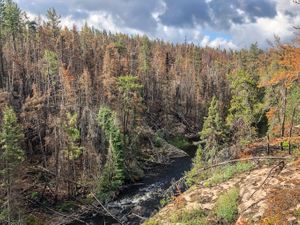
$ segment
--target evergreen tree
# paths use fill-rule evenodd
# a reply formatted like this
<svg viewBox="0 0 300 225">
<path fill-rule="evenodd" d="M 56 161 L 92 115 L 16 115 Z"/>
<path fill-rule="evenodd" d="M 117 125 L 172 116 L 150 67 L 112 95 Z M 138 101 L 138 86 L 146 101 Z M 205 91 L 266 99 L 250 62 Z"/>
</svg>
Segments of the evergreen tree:
<svg viewBox="0 0 300 225">
<path fill-rule="evenodd" d="M 256 81 L 260 80 L 259 79 L 259 70 L 262 63 L 260 59 L 259 60 L 260 55 L 264 52 L 262 50 L 258 48 L 258 44 L 256 43 L 252 44 L 251 44 L 250 48 L 246 50 L 241 50 L 239 54 L 239 68 L 247 73 Z"/>
<path fill-rule="evenodd" d="M 219 151 L 221 150 L 222 146 L 224 143 L 226 135 L 225 132 L 225 128 L 223 124 L 223 122 L 218 109 L 218 102 L 215 96 L 213 98 L 210 104 L 208 115 L 209 116 L 205 117 L 203 127 L 201 132 L 200 133 L 200 137 L 205 143 L 205 147 L 203 152 L 204 158 L 206 161 L 210 161 L 210 162 L 215 160 Z"/>
<path fill-rule="evenodd" d="M 78 116 L 77 113 L 71 114 L 72 113 L 67 113 L 67 123 L 64 124 L 64 129 L 67 134 L 67 140 L 68 138 L 66 153 L 71 160 L 77 159 L 81 155 L 82 151 L 82 147 L 80 147 L 78 143 L 80 139 L 80 132 L 76 125 Z"/>
<path fill-rule="evenodd" d="M 48 28 L 49 28 L 52 33 L 54 38 L 55 38 L 59 35 L 60 31 L 60 28 L 61 16 L 57 14 L 56 10 L 53 8 L 51 8 L 47 10 L 47 14 L 46 15 L 47 19 L 47 23 L 46 24 Z"/>
<path fill-rule="evenodd" d="M 21 33 L 23 25 L 23 14 L 22 12 L 16 3 L 11 0 L 5 0 L 3 5 L 3 2 L 2 5 L 2 20 L 3 26 L 0 28 L 3 28 L 3 31 L 5 35 L 9 35 L 12 37 L 14 50 L 16 51 L 16 41 L 17 35 Z"/>
<path fill-rule="evenodd" d="M 22 130 L 18 123 L 16 115 L 14 111 L 11 107 L 5 107 L 3 114 L 3 122 L 0 134 L 0 152 L 1 168 L 0 172 L 2 180 L 1 182 L 6 189 L 6 204 L 0 206 L 0 213 L 1 211 L 0 220 L 0 224 L 2 219 L 3 220 L 8 222 L 8 224 L 11 224 L 13 217 L 13 213 L 15 212 L 13 202 L 16 200 L 12 198 L 12 187 L 14 183 L 17 168 L 24 159 L 24 153 L 21 148 L 20 144 L 23 138 Z"/>
<path fill-rule="evenodd" d="M 229 77 L 232 96 L 231 102 L 230 103 L 229 114 L 227 118 L 227 125 L 232 129 L 234 138 L 239 144 L 245 144 L 251 141 L 252 138 L 256 136 L 256 128 L 255 126 L 259 118 L 262 105 L 260 101 L 259 96 L 260 91 L 256 79 L 243 70 L 240 70 L 233 74 Z"/>
<path fill-rule="evenodd" d="M 120 130 L 118 126 L 116 118 L 116 114 L 106 107 L 102 107 L 99 111 L 98 118 L 99 123 L 104 132 L 106 139 L 108 142 L 108 152 L 106 161 L 99 183 L 97 190 L 98 196 L 101 201 L 106 201 L 113 197 L 115 193 L 120 187 L 123 183 L 125 178 L 124 159 L 123 152 L 124 147 L 122 143 L 122 139 Z"/>
<path fill-rule="evenodd" d="M 4 14 L 4 0 L 0 0 L 0 29 L 1 27 L 0 31 L 1 32 L 3 28 L 2 29 Z M 1 37 L 1 33 L 0 32 L 0 37 Z"/>
<path fill-rule="evenodd" d="M 193 159 L 193 166 L 191 170 L 187 173 L 187 179 L 186 181 L 189 186 L 190 186 L 196 183 L 198 179 L 201 179 L 201 176 L 204 174 L 199 173 L 199 169 L 201 169 L 204 165 L 203 153 L 203 149 L 201 145 L 200 143 L 197 149 L 195 157 Z"/>
<path fill-rule="evenodd" d="M 120 110 L 122 113 L 122 122 L 123 134 L 127 136 L 129 129 L 134 127 L 135 125 L 137 113 L 138 109 L 141 109 L 141 98 L 139 92 L 143 86 L 138 83 L 138 77 L 137 77 L 130 75 L 124 75 L 126 76 L 121 76 L 117 78 L 116 84 L 118 89 L 119 100 L 120 106 Z"/>
<path fill-rule="evenodd" d="M 82 155 L 83 148 L 81 147 L 79 143 L 80 137 L 80 131 L 77 127 L 77 117 L 78 119 L 77 113 L 71 114 L 72 113 L 67 113 L 67 121 L 63 125 L 64 130 L 66 134 L 66 139 L 65 137 L 66 144 L 66 148 L 64 151 L 64 153 L 67 159 L 68 163 L 68 177 L 72 179 L 75 179 L 76 170 L 75 161 L 77 159 Z M 76 186 L 73 182 L 68 182 L 68 192 L 69 196 L 74 196 L 76 193 Z"/>
<path fill-rule="evenodd" d="M 150 65 L 150 50 L 151 44 L 150 46 L 150 41 L 147 36 L 143 36 L 142 39 L 140 54 L 139 56 L 141 61 L 141 67 L 140 69 L 143 74 L 146 75 L 149 73 Z"/>
<path fill-rule="evenodd" d="M 199 145 L 196 152 L 194 159 L 193 157 L 193 161 L 194 167 L 196 164 L 199 168 L 199 166 L 202 167 L 203 163 L 203 150 L 201 144 L 199 144 Z"/>
<path fill-rule="evenodd" d="M 56 53 L 52 51 L 48 50 L 45 50 L 43 57 L 43 66 L 42 70 L 44 75 L 46 76 L 50 75 L 48 76 L 52 77 L 58 74 L 58 57 Z"/>
<path fill-rule="evenodd" d="M 51 86 L 56 84 L 59 71 L 59 65 L 57 53 L 49 50 L 45 50 L 42 61 L 42 73 L 44 77 L 47 81 L 47 89 L 50 89 Z"/>
<path fill-rule="evenodd" d="M 3 50 L 3 32 L 4 28 L 3 24 L 4 14 L 4 0 L 0 0 L 0 74 L 1 72 L 2 76 L 0 76 L 0 88 L 2 88 L 3 84 L 4 69 Z"/>
</svg>

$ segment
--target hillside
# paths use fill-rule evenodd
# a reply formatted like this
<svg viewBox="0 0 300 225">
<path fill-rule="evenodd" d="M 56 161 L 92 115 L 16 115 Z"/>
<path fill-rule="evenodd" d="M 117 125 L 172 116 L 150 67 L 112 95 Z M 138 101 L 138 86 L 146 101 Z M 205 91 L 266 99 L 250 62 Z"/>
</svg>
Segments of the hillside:
<svg viewBox="0 0 300 225">
<path fill-rule="evenodd" d="M 269 225 L 274 224 L 278 225 L 282 224 L 299 224 L 300 218 L 299 213 L 300 207 L 299 202 L 300 198 L 299 187 L 300 183 L 299 166 L 299 159 L 295 161 L 291 160 L 258 160 L 254 163 L 252 168 L 244 172 L 237 174 L 231 178 L 208 185 L 210 179 L 217 176 L 215 172 L 208 180 L 204 180 L 192 187 L 187 191 L 180 194 L 164 207 L 148 221 L 144 223 L 146 225 L 163 224 L 167 225 L 172 224 L 183 224 L 187 225 L 192 224 L 225 224 L 248 225 L 252 224 Z M 227 167 L 223 171 L 223 176 L 226 176 Z"/>
</svg>

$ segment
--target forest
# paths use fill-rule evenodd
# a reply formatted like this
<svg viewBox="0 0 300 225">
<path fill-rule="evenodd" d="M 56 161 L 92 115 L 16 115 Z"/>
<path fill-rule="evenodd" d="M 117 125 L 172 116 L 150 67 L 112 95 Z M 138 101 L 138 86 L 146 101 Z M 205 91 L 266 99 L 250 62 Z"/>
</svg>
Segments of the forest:
<svg viewBox="0 0 300 225">
<path fill-rule="evenodd" d="M 198 46 L 190 43 L 176 44 L 137 35 L 129 35 L 94 29 L 86 23 L 80 30 L 75 25 L 71 28 L 61 26 L 61 17 L 53 7 L 48 10 L 45 19 L 30 20 L 13 0 L 0 0 L 0 223 L 5 225 L 18 224 L 39 225 L 51 217 L 54 211 L 65 212 L 62 208 L 76 208 L 75 202 L 85 206 L 96 200 L 104 205 L 117 198 L 124 187 L 141 181 L 147 174 L 147 168 L 154 165 L 167 163 L 174 152 L 170 148 L 182 149 L 193 140 L 197 142 L 198 149 L 194 161 L 194 168 L 249 156 L 248 150 L 256 144 L 266 146 L 264 153 L 269 156 L 278 151 L 285 155 L 292 155 L 299 150 L 300 134 L 300 41 L 299 30 L 295 28 L 295 41 L 287 44 L 276 37 L 269 44 L 269 49 L 261 49 L 254 42 L 249 49 L 231 50 Z"/>
</svg>

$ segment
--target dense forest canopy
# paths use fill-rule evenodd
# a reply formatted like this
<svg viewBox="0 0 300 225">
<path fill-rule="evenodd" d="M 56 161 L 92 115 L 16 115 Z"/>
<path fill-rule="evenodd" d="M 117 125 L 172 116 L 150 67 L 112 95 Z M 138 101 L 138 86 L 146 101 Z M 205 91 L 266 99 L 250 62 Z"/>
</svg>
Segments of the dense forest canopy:
<svg viewBox="0 0 300 225">
<path fill-rule="evenodd" d="M 99 199 L 105 202 L 117 195 L 119 188 L 127 182 L 139 180 L 143 175 L 143 159 L 160 159 L 157 149 L 165 140 L 169 141 L 177 137 L 200 137 L 202 148 L 201 157 L 208 163 L 236 157 L 254 140 L 269 140 L 270 144 L 277 144 L 291 153 L 294 145 L 300 141 L 300 113 L 299 109 L 300 87 L 300 59 L 299 36 L 295 35 L 295 43 L 281 44 L 278 38 L 268 50 L 259 49 L 255 43 L 249 49 L 229 50 L 203 48 L 193 44 L 177 44 L 167 43 L 160 40 L 152 40 L 145 36 L 130 36 L 123 34 L 115 34 L 95 29 L 86 24 L 80 30 L 74 25 L 72 29 L 60 25 L 60 17 L 54 9 L 49 9 L 45 21 L 41 20 L 31 21 L 13 0 L 0 0 L 0 180 L 0 224 L 13 224 L 29 211 L 37 207 L 37 201 L 51 204 L 80 195 L 86 197 L 92 192 L 96 193 Z"/>
</svg>

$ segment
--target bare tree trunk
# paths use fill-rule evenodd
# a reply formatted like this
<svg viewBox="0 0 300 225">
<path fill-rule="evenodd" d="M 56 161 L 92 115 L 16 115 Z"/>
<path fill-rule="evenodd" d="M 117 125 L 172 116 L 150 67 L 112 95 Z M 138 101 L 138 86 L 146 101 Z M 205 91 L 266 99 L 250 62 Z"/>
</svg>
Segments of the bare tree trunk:
<svg viewBox="0 0 300 225">
<path fill-rule="evenodd" d="M 40 147 L 43 154 L 43 167 L 47 168 L 47 158 L 45 148 L 43 144 L 43 139 L 42 141 L 41 133 L 40 128 L 41 130 L 40 123 L 39 119 L 37 120 L 38 126 L 38 135 L 40 143 Z"/>
<path fill-rule="evenodd" d="M 55 201 L 59 200 L 58 199 L 59 183 L 60 176 L 59 169 L 59 147 L 58 149 L 56 142 L 55 144 L 55 161 L 56 159 L 55 166 L 55 173 L 56 177 L 55 192 Z M 54 131 L 55 140 L 57 140 L 57 129 L 55 126 Z"/>
<path fill-rule="evenodd" d="M 294 107 L 292 115 L 290 128 L 289 131 L 289 136 L 288 147 L 288 151 L 290 155 L 291 153 L 291 143 L 290 139 L 292 136 L 292 132 L 294 123 L 294 119 L 296 111 L 296 107 Z"/>
<path fill-rule="evenodd" d="M 6 169 L 7 170 L 6 174 L 7 178 L 6 176 L 7 188 L 7 219 L 8 225 L 11 225 L 11 184 L 9 168 L 9 164 L 7 159 L 5 159 Z"/>
<path fill-rule="evenodd" d="M 15 33 L 14 32 L 12 33 L 13 45 L 14 52 L 16 55 L 17 52 L 16 39 Z"/>
<path fill-rule="evenodd" d="M 4 82 L 4 66 L 3 53 L 3 49 L 2 40 L 0 40 L 0 88 L 3 88 Z"/>
<path fill-rule="evenodd" d="M 286 114 L 287 98 L 287 88 L 285 87 L 283 91 L 283 99 L 282 114 L 281 132 L 281 137 L 284 137 L 285 133 L 285 128 Z M 283 142 L 280 143 L 281 150 L 283 150 Z"/>
<path fill-rule="evenodd" d="M 267 155 L 271 154 L 270 153 L 270 142 L 269 133 L 267 136 Z"/>
</svg>

